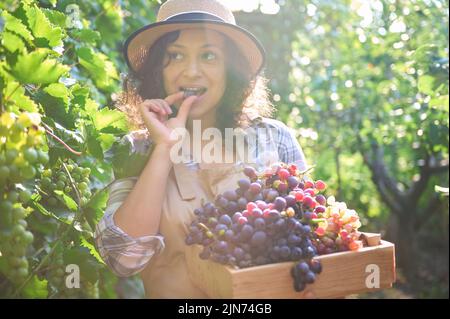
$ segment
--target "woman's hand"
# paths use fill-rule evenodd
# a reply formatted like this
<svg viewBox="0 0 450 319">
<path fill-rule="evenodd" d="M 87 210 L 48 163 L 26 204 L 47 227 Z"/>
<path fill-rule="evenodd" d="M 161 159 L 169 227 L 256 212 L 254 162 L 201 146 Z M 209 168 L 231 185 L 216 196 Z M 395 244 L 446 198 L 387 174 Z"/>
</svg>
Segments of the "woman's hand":
<svg viewBox="0 0 450 319">
<path fill-rule="evenodd" d="M 183 101 L 179 109 L 177 116 L 169 119 L 168 115 L 172 113 L 170 106 L 179 100 L 183 100 L 184 92 L 181 91 L 168 96 L 164 99 L 153 99 L 145 100 L 139 105 L 139 109 L 145 123 L 149 131 L 150 136 L 153 142 L 157 145 L 165 145 L 170 147 L 177 142 L 177 139 L 170 135 L 175 128 L 185 128 L 188 115 L 191 107 L 197 96 L 189 96 Z"/>
</svg>

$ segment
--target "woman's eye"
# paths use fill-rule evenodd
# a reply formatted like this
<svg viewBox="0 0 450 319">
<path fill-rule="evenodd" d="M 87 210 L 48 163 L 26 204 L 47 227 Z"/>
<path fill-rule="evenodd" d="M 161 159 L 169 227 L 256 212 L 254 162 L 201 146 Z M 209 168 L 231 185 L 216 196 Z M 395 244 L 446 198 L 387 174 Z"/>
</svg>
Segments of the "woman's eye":
<svg viewBox="0 0 450 319">
<path fill-rule="evenodd" d="M 211 52 L 206 52 L 208 53 L 204 53 L 203 56 L 203 58 L 204 56 L 206 60 L 213 60 L 217 58 L 217 55 L 215 53 Z"/>
<path fill-rule="evenodd" d="M 183 55 L 177 52 L 172 52 L 170 53 L 169 54 L 170 58 L 174 60 L 181 60 L 182 56 Z"/>
</svg>

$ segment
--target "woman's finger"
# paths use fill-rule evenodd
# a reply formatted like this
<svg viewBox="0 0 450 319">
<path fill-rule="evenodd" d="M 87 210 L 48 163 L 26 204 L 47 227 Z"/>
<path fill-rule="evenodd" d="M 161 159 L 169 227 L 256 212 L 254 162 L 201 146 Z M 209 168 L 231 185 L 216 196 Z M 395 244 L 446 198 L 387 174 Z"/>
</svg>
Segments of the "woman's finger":
<svg viewBox="0 0 450 319">
<path fill-rule="evenodd" d="M 180 107 L 176 118 L 179 119 L 185 126 L 187 119 L 188 115 L 193 103 L 194 103 L 197 98 L 197 96 L 193 95 L 195 96 L 190 96 L 185 99 L 182 103 Z"/>
</svg>

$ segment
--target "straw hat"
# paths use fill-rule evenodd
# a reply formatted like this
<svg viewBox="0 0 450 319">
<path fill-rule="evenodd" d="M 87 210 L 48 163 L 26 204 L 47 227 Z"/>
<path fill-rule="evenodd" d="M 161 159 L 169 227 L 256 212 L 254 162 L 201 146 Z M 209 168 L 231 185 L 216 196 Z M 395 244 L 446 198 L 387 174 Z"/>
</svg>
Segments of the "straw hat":
<svg viewBox="0 0 450 319">
<path fill-rule="evenodd" d="M 258 75 L 264 66 L 265 62 L 265 52 L 263 47 L 259 41 L 248 31 L 236 25 L 235 19 L 231 10 L 218 0 L 168 0 L 159 9 L 156 22 L 143 27 L 131 34 L 126 41 L 124 45 L 124 54 L 128 65 L 133 71 L 138 71 L 146 59 L 149 50 L 155 41 L 166 33 L 177 30 L 182 30 L 199 26 L 220 32 L 224 34 L 234 41 L 236 45 L 248 61 L 254 76 Z"/>
</svg>

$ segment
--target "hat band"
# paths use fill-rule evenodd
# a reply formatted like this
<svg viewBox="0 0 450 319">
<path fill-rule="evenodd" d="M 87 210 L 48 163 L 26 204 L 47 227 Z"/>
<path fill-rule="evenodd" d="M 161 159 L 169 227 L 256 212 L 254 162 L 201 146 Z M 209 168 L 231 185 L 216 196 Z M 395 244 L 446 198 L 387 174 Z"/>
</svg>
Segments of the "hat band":
<svg viewBox="0 0 450 319">
<path fill-rule="evenodd" d="M 198 20 L 211 20 L 216 21 L 225 22 L 223 19 L 215 15 L 205 12 L 185 12 L 187 13 L 182 13 L 171 16 L 165 19 L 164 21 L 179 21 Z"/>
</svg>

